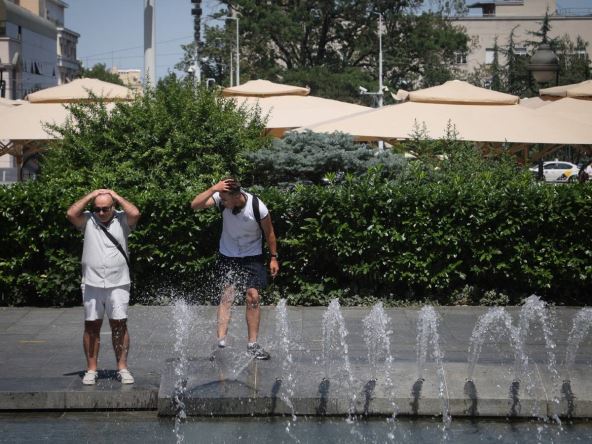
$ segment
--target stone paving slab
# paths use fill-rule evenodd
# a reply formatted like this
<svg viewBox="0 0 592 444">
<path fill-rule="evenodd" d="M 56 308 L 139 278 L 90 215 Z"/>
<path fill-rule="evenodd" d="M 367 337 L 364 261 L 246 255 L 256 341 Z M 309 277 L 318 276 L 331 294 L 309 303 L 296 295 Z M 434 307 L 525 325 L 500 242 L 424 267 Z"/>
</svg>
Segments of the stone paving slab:
<svg viewBox="0 0 592 444">
<path fill-rule="evenodd" d="M 129 326 L 132 341 L 129 363 L 137 382 L 129 388 L 114 380 L 115 361 L 111 345 L 108 321 L 103 326 L 100 359 L 101 378 L 93 388 L 81 385 L 84 362 L 82 347 L 83 311 L 82 307 L 55 309 L 21 308 L 0 308 L 0 410 L 158 409 L 163 414 L 170 414 L 176 408 L 171 402 L 175 377 L 177 329 L 184 324 L 184 345 L 189 367 L 186 377 L 189 396 L 185 399 L 190 414 L 289 414 L 293 411 L 304 414 L 346 414 L 353 409 L 357 413 L 388 415 L 396 408 L 400 415 L 439 415 L 443 409 L 434 362 L 427 362 L 423 381 L 418 380 L 415 345 L 418 308 L 387 309 L 392 328 L 391 349 L 394 358 L 389 387 L 384 369 L 368 367 L 362 320 L 370 311 L 366 308 L 343 308 L 350 362 L 353 372 L 354 402 L 348 376 L 336 365 L 329 365 L 329 378 L 321 358 L 322 342 L 322 319 L 327 307 L 288 307 L 288 323 L 291 334 L 291 350 L 294 387 L 288 401 L 284 393 L 290 388 L 281 359 L 274 307 L 262 307 L 260 342 L 273 354 L 270 362 L 251 361 L 246 356 L 244 307 L 235 307 L 229 333 L 229 348 L 212 363 L 209 359 L 215 347 L 215 306 L 189 306 L 182 312 L 170 306 L 155 307 L 131 306 Z M 582 343 L 569 382 L 561 365 L 554 380 L 545 367 L 546 351 L 539 326 L 529 334 L 527 349 L 533 370 L 534 388 L 513 385 L 513 350 L 504 340 L 497 344 L 485 343 L 471 382 L 466 380 L 469 340 L 477 318 L 488 310 L 484 307 L 436 307 L 440 320 L 439 330 L 451 415 L 503 416 L 560 415 L 592 418 L 592 339 L 588 335 Z M 562 363 L 573 318 L 579 308 L 557 308 L 554 330 L 557 362 Z M 516 323 L 520 307 L 508 307 L 508 311 Z"/>
</svg>

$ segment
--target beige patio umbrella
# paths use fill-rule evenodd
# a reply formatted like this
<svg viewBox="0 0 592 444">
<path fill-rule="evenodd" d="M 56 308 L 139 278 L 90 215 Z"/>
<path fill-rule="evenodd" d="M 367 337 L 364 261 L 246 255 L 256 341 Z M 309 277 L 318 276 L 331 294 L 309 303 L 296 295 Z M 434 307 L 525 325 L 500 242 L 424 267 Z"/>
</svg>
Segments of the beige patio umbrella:
<svg viewBox="0 0 592 444">
<path fill-rule="evenodd" d="M 54 134 L 46 128 L 48 124 L 63 124 L 70 114 L 63 104 L 86 102 L 99 99 L 109 102 L 134 100 L 134 93 L 131 89 L 118 85 L 94 79 L 77 79 L 69 83 L 31 93 L 27 97 L 28 103 L 0 113 L 0 155 L 11 154 L 17 158 L 17 164 L 21 167 L 29 157 L 45 149 L 48 140 L 59 138 L 59 134 Z M 107 107 L 112 110 L 112 105 Z"/>
<path fill-rule="evenodd" d="M 129 88 L 96 79 L 88 78 L 77 79 L 69 83 L 45 89 L 29 94 L 26 98 L 30 103 L 66 103 L 90 101 L 96 100 L 93 96 L 108 102 L 113 101 L 128 101 L 133 99 L 135 93 Z"/>
<path fill-rule="evenodd" d="M 266 132 L 276 137 L 282 137 L 286 131 L 304 126 L 311 125 L 325 120 L 329 117 L 334 118 L 340 118 L 372 109 L 364 106 L 313 96 L 283 95 L 260 98 L 252 97 L 236 97 L 237 104 L 252 109 L 258 108 L 263 116 L 267 116 Z"/>
<path fill-rule="evenodd" d="M 8 109 L 0 109 L 0 155 L 9 154 L 20 156 L 30 148 L 40 149 L 50 140 L 59 138 L 59 134 L 54 133 L 49 129 L 49 125 L 64 125 L 71 114 L 64 104 L 54 103 L 35 104 L 27 103 L 26 104 Z M 115 105 L 111 103 L 106 105 L 108 110 L 112 110 Z"/>
<path fill-rule="evenodd" d="M 310 93 L 310 89 L 296 86 L 280 84 L 265 80 L 258 79 L 260 80 L 252 80 L 240 85 L 223 89 L 222 95 L 225 96 L 265 97 L 290 95 L 306 96 Z"/>
<path fill-rule="evenodd" d="M 456 80 L 452 80 L 440 85 L 411 92 L 408 93 L 408 100 L 412 102 L 433 103 L 464 104 L 505 105 L 517 104 L 519 101 L 519 97 L 512 95 L 478 87 L 464 81 Z"/>
<path fill-rule="evenodd" d="M 592 144 L 592 125 L 586 125 L 560 116 L 538 113 L 534 110 L 516 105 L 495 106 L 487 105 L 461 105 L 407 102 L 400 104 L 388 106 L 352 116 L 337 119 L 299 129 L 297 131 L 309 130 L 326 133 L 341 132 L 350 134 L 360 141 L 399 140 L 412 138 L 419 128 L 425 127 L 427 137 L 435 139 L 446 138 L 452 125 L 458 139 L 462 140 L 500 144 L 505 143 L 532 144 L 538 143 L 549 144 Z"/>
<path fill-rule="evenodd" d="M 36 104 L 26 103 L 26 104 L 8 109 L 0 112 L 0 139 L 19 140 L 48 140 L 56 138 L 49 130 L 45 128 L 45 124 L 56 124 L 60 125 L 66 122 L 69 113 L 63 104 L 55 103 L 50 103 Z"/>
<path fill-rule="evenodd" d="M 509 152 L 522 152 L 525 162 L 528 156 L 528 148 L 533 144 L 547 144 L 545 149 L 538 152 L 537 156 L 547 155 L 562 145 L 569 144 L 578 146 L 592 144 L 592 124 L 586 124 L 561 116 L 538 113 L 534 110 L 517 104 L 504 104 L 504 102 L 518 103 L 513 96 L 493 94 L 488 90 L 482 91 L 464 82 L 448 82 L 440 87 L 430 88 L 422 94 L 409 95 L 410 101 L 339 119 L 335 119 L 298 129 L 297 131 L 311 130 L 317 132 L 331 133 L 336 131 L 350 134 L 358 141 L 393 141 L 409 139 L 417 135 L 434 139 L 449 137 L 451 129 L 457 139 L 477 142 L 485 149 L 498 149 L 504 144 L 513 144 Z M 453 92 L 460 94 L 454 99 Z"/>
<path fill-rule="evenodd" d="M 592 124 L 592 101 L 575 99 L 568 97 L 559 100 L 548 102 L 548 105 L 537 109 L 537 112 L 561 117 L 562 118 L 566 118 L 577 121 L 585 125 L 589 125 Z"/>
<path fill-rule="evenodd" d="M 549 101 L 545 101 L 539 97 L 531 97 L 529 98 L 522 98 L 519 103 L 520 105 L 528 108 L 535 109 L 545 106 L 553 102 Z"/>
<path fill-rule="evenodd" d="M 21 105 L 28 102 L 21 100 L 13 100 L 0 97 L 0 110 L 6 108 L 12 108 L 12 107 Z"/>
<path fill-rule="evenodd" d="M 539 90 L 539 95 L 545 98 L 554 99 L 564 97 L 568 97 L 592 100 L 592 80 L 587 80 L 579 83 L 559 86 L 547 88 Z"/>
<path fill-rule="evenodd" d="M 43 150 L 48 141 L 57 137 L 44 127 L 45 124 L 64 124 L 69 114 L 62 104 L 51 103 L 47 104 L 33 104 L 27 103 L 20 106 L 0 110 L 0 156 L 8 154 L 13 155 L 19 168 L 18 173 L 20 178 L 24 166 L 39 153 Z"/>
</svg>

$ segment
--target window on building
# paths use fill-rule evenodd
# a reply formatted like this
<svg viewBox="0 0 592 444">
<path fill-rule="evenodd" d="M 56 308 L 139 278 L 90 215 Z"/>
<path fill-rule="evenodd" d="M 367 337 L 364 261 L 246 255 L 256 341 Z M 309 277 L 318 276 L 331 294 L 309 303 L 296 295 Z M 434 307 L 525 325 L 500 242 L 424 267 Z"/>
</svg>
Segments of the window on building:
<svg viewBox="0 0 592 444">
<path fill-rule="evenodd" d="M 0 37 L 6 36 L 6 21 L 0 21 Z"/>
<path fill-rule="evenodd" d="M 522 47 L 517 47 L 514 49 L 514 53 L 518 56 L 523 57 L 527 57 L 528 55 L 527 49 Z"/>
<path fill-rule="evenodd" d="M 483 16 L 494 16 L 496 15 L 496 11 L 495 4 L 486 4 L 485 6 L 484 4 L 482 8 L 483 12 Z"/>
<path fill-rule="evenodd" d="M 22 39 L 22 28 L 19 24 L 17 34 L 17 39 L 20 40 Z"/>
<path fill-rule="evenodd" d="M 493 48 L 487 48 L 485 54 L 485 64 L 492 64 L 494 59 L 495 51 Z"/>
<path fill-rule="evenodd" d="M 455 63 L 458 64 L 466 64 L 467 62 L 467 53 L 463 51 L 459 51 L 455 52 Z"/>
</svg>

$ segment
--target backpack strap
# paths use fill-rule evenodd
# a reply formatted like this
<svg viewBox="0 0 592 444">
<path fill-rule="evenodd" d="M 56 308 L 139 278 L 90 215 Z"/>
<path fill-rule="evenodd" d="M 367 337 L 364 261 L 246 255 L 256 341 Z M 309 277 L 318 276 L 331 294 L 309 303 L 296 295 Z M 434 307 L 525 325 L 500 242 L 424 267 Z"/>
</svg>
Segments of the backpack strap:
<svg viewBox="0 0 592 444">
<path fill-rule="evenodd" d="M 261 225 L 261 221 L 259 205 L 259 200 L 257 196 L 253 195 L 252 196 L 252 207 L 254 216 L 257 223 L 258 224 L 261 231 L 263 234 L 263 231 Z"/>
<path fill-rule="evenodd" d="M 253 194 L 252 197 L 252 208 L 254 216 L 256 221 L 259 226 L 261 234 L 261 240 L 262 254 L 264 249 L 265 239 L 264 233 L 261 225 L 261 221 L 259 205 L 259 201 L 258 197 Z"/>
<path fill-rule="evenodd" d="M 259 200 L 257 196 L 251 193 L 252 197 L 252 208 L 255 219 L 261 231 L 263 238 L 263 230 L 261 225 L 261 221 L 259 205 Z M 223 212 L 225 208 L 222 201 L 219 201 L 217 206 L 221 214 Z"/>
</svg>

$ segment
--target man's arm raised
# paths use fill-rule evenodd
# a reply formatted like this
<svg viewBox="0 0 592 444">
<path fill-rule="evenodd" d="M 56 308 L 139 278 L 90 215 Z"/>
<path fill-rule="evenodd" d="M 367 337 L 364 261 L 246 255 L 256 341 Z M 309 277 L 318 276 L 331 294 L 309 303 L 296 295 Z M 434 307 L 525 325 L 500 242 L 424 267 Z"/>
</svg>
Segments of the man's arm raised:
<svg viewBox="0 0 592 444">
<path fill-rule="evenodd" d="M 130 227 L 134 227 L 140 219 L 141 215 L 140 211 L 135 205 L 124 198 L 114 191 L 112 190 L 107 190 L 109 194 L 111 194 L 113 200 L 119 204 L 124 212 L 126 213 L 128 224 Z"/>
<path fill-rule="evenodd" d="M 216 203 L 212 197 L 215 192 L 223 192 L 229 190 L 234 181 L 227 179 L 228 180 L 223 180 L 214 185 L 196 196 L 191 203 L 191 208 L 195 210 L 208 208 L 214 205 Z"/>
<path fill-rule="evenodd" d="M 80 228 L 84 224 L 85 220 L 83 213 L 87 205 L 97 196 L 108 192 L 108 190 L 103 189 L 99 189 L 91 192 L 86 195 L 77 201 L 67 210 L 66 217 L 75 227 Z"/>
</svg>

